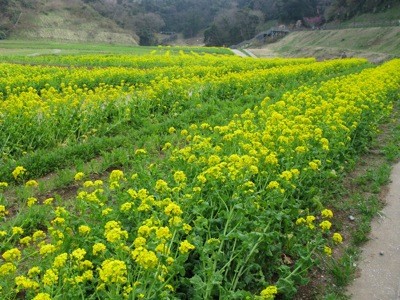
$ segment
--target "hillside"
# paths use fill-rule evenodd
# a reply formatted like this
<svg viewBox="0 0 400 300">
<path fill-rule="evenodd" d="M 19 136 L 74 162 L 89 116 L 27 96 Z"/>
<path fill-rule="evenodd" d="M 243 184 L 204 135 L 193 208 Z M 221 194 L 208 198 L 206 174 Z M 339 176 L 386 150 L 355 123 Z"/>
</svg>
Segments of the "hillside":
<svg viewBox="0 0 400 300">
<path fill-rule="evenodd" d="M 151 0 L 141 1 L 121 0 L 0 0 L 0 39 L 8 38 L 15 39 L 40 39 L 79 42 L 98 42 L 148 45 L 169 44 L 204 44 L 208 46 L 220 46 L 235 45 L 252 38 L 258 33 L 267 29 L 270 23 L 283 24 L 292 29 L 298 22 L 303 23 L 302 29 L 318 27 L 332 24 L 336 27 L 359 25 L 366 22 L 392 20 L 399 21 L 400 2 L 393 0 L 382 0 L 373 2 L 365 0 L 359 0 L 357 5 L 344 4 L 339 0 L 292 0 L 283 5 L 280 0 L 269 0 L 264 2 L 245 0 Z M 318 45 L 319 48 L 327 45 Z"/>
<path fill-rule="evenodd" d="M 98 12 L 80 0 L 65 1 L 59 0 L 49 0 L 45 1 L 38 1 L 35 8 L 22 8 L 19 18 L 10 35 L 10 39 L 40 39 L 64 41 L 95 42 L 127 44 L 132 44 L 137 45 L 137 37 L 130 31 L 120 28 L 116 23 L 109 19 L 101 16 Z"/>
<path fill-rule="evenodd" d="M 301 31 L 293 32 L 282 39 L 275 43 L 269 44 L 257 49 L 250 49 L 253 53 L 260 57 L 268 57 L 276 55 L 294 57 L 305 57 L 312 56 L 318 59 L 323 59 L 336 58 L 341 56 L 343 52 L 349 57 L 364 57 L 374 62 L 380 62 L 391 58 L 400 56 L 400 26 L 395 27 L 354 28 L 335 30 Z"/>
<path fill-rule="evenodd" d="M 342 22 L 330 22 L 321 27 L 330 30 L 304 30 L 292 32 L 277 42 L 264 45 L 260 47 L 250 46 L 251 52 L 260 57 L 286 56 L 289 57 L 304 57 L 313 56 L 320 60 L 340 57 L 345 53 L 347 57 L 364 57 L 373 62 L 380 62 L 391 58 L 400 56 L 400 3 L 395 3 L 386 9 L 373 13 L 362 13 Z"/>
</svg>

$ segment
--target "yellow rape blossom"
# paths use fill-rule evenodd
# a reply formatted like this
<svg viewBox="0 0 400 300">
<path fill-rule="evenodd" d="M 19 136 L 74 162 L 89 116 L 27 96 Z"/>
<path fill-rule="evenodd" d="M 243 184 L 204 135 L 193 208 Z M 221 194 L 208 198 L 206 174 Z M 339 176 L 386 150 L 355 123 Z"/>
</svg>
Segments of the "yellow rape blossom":
<svg viewBox="0 0 400 300">
<path fill-rule="evenodd" d="M 192 229 L 192 225 L 191 227 L 190 225 L 186 223 L 184 224 L 183 225 L 183 229 L 186 234 L 189 234 Z"/>
<path fill-rule="evenodd" d="M 181 242 L 179 247 L 179 251 L 183 254 L 187 253 L 191 250 L 195 249 L 195 246 L 191 244 L 191 243 L 186 240 L 185 240 Z"/>
<path fill-rule="evenodd" d="M 102 215 L 105 216 L 112 212 L 114 210 L 111 208 L 106 208 L 102 210 Z"/>
<path fill-rule="evenodd" d="M 129 212 L 132 208 L 134 204 L 133 202 L 126 202 L 122 204 L 121 203 L 120 210 L 122 212 Z"/>
<path fill-rule="evenodd" d="M 3 217 L 9 214 L 9 212 L 7 211 L 5 206 L 4 205 L 0 205 L 0 217 Z"/>
<path fill-rule="evenodd" d="M 168 227 L 161 227 L 156 230 L 156 235 L 158 239 L 168 239 L 172 237 L 172 235 Z"/>
<path fill-rule="evenodd" d="M 122 230 L 118 222 L 114 221 L 110 221 L 106 223 L 105 228 L 104 236 L 106 237 L 107 241 L 114 243 L 122 239 L 127 239 L 128 237 L 128 233 L 126 230 Z"/>
<path fill-rule="evenodd" d="M 21 227 L 15 226 L 16 227 L 12 227 L 12 234 L 15 235 L 19 235 L 24 233 L 24 231 Z"/>
<path fill-rule="evenodd" d="M 176 183 L 182 183 L 186 181 L 186 176 L 184 172 L 182 171 L 176 171 L 173 176 Z"/>
<path fill-rule="evenodd" d="M 47 293 L 40 293 L 36 295 L 32 300 L 51 300 L 51 296 Z"/>
<path fill-rule="evenodd" d="M 0 189 L 3 188 L 8 187 L 8 183 L 6 182 L 0 182 Z"/>
<path fill-rule="evenodd" d="M 35 180 L 30 180 L 26 182 L 25 185 L 25 186 L 30 187 L 36 187 L 40 184 Z"/>
<path fill-rule="evenodd" d="M 27 206 L 30 207 L 34 205 L 37 201 L 37 199 L 33 197 L 29 197 L 27 200 Z"/>
<path fill-rule="evenodd" d="M 31 279 L 24 276 L 17 276 L 14 280 L 18 290 L 21 289 L 37 289 L 39 286 L 39 284 L 35 281 Z"/>
<path fill-rule="evenodd" d="M 138 149 L 135 151 L 135 155 L 146 154 L 147 154 L 147 151 L 144 149 Z"/>
<path fill-rule="evenodd" d="M 95 243 L 92 248 L 92 251 L 93 255 L 97 255 L 101 253 L 104 253 L 106 250 L 106 246 L 102 243 Z"/>
<path fill-rule="evenodd" d="M 51 244 L 45 244 L 40 247 L 39 252 L 42 256 L 45 256 L 52 253 L 56 251 L 56 249 L 57 249 L 55 245 Z"/>
<path fill-rule="evenodd" d="M 83 183 L 83 187 L 87 188 L 92 187 L 94 186 L 94 182 L 90 180 L 88 180 Z"/>
<path fill-rule="evenodd" d="M 174 203 L 170 203 L 164 210 L 165 214 L 169 216 L 171 215 L 175 215 L 178 216 L 182 214 L 183 213 L 179 205 L 178 205 Z"/>
<path fill-rule="evenodd" d="M 162 150 L 164 151 L 170 149 L 172 146 L 172 144 L 168 142 L 166 142 L 163 147 Z"/>
<path fill-rule="evenodd" d="M 86 175 L 82 172 L 77 172 L 74 176 L 74 180 L 77 181 L 78 181 L 82 180 L 85 176 Z"/>
<path fill-rule="evenodd" d="M 155 249 L 155 251 L 160 253 L 168 255 L 170 251 L 169 252 L 168 246 L 164 243 L 160 243 L 162 244 L 157 245 Z"/>
<path fill-rule="evenodd" d="M 35 241 L 36 241 L 40 239 L 44 239 L 46 236 L 46 232 L 45 234 L 42 230 L 38 230 L 34 232 L 32 236 L 34 242 Z"/>
<path fill-rule="evenodd" d="M 321 161 L 319 160 L 314 160 L 310 162 L 309 161 L 309 166 L 312 170 L 317 171 L 319 168 L 321 164 Z"/>
<path fill-rule="evenodd" d="M 144 237 L 137 237 L 134 241 L 133 243 L 135 247 L 136 248 L 141 247 L 145 245 L 147 241 Z"/>
<path fill-rule="evenodd" d="M 168 191 L 169 187 L 168 188 L 168 183 L 161 179 L 160 179 L 156 181 L 155 189 L 159 192 L 161 192 Z"/>
<path fill-rule="evenodd" d="M 11 262 L 15 262 L 20 260 L 21 258 L 21 253 L 19 249 L 18 248 L 15 248 L 8 250 L 4 252 L 2 256 L 5 261 Z"/>
<path fill-rule="evenodd" d="M 44 200 L 43 203 L 43 204 L 47 205 L 51 205 L 54 200 L 54 198 L 48 198 Z"/>
<path fill-rule="evenodd" d="M 56 269 L 49 269 L 44 273 L 42 281 L 45 286 L 51 286 L 57 283 L 58 279 L 59 279 L 58 272 Z"/>
<path fill-rule="evenodd" d="M 316 218 L 314 216 L 310 215 L 306 217 L 306 222 L 308 226 L 310 229 L 314 229 L 315 227 L 313 223 L 313 222 Z"/>
<path fill-rule="evenodd" d="M 29 269 L 27 275 L 28 273 L 28 276 L 32 278 L 33 277 L 41 273 L 41 271 L 40 267 L 35 266 Z"/>
<path fill-rule="evenodd" d="M 201 174 L 196 177 L 199 182 L 203 184 L 207 182 L 207 179 L 204 174 Z"/>
<path fill-rule="evenodd" d="M 148 226 L 147 225 L 143 225 L 139 227 L 138 232 L 139 235 L 145 237 L 147 237 L 150 233 L 152 229 Z"/>
<path fill-rule="evenodd" d="M 87 235 L 91 230 L 92 229 L 88 226 L 86 225 L 82 225 L 80 226 L 79 226 L 78 230 L 81 235 Z"/>
<path fill-rule="evenodd" d="M 293 175 L 294 174 L 290 171 L 284 171 L 280 174 L 280 178 L 285 179 L 283 180 L 290 181 L 292 179 Z"/>
<path fill-rule="evenodd" d="M 108 259 L 104 261 L 103 261 L 99 270 L 99 274 L 101 281 L 107 284 L 111 284 L 114 283 L 119 284 L 123 284 L 127 282 L 127 268 L 125 262 L 124 262 L 120 260 L 112 259 Z"/>
<path fill-rule="evenodd" d="M 13 170 L 12 174 L 14 178 L 15 179 L 16 179 L 21 176 L 25 174 L 27 170 L 23 167 L 22 166 L 18 166 Z"/>
<path fill-rule="evenodd" d="M 142 267 L 146 269 L 150 268 L 154 268 L 156 267 L 158 263 L 158 259 L 155 253 L 146 249 L 143 247 L 139 247 L 134 250 L 131 253 L 132 258 Z"/>
<path fill-rule="evenodd" d="M 63 207 L 56 207 L 55 212 L 55 214 L 57 217 L 66 216 L 69 214 L 67 210 Z"/>
<path fill-rule="evenodd" d="M 172 134 L 176 132 L 176 129 L 174 127 L 170 127 L 168 130 L 169 133 Z"/>
<path fill-rule="evenodd" d="M 177 216 L 175 216 L 171 217 L 168 221 L 168 222 L 170 225 L 171 226 L 179 226 L 181 225 L 183 221 L 182 218 L 181 218 Z"/>
<path fill-rule="evenodd" d="M 315 216 L 310 215 L 306 217 L 306 221 L 309 225 L 310 224 L 316 219 Z"/>
<path fill-rule="evenodd" d="M 327 256 L 331 256 L 332 254 L 332 249 L 328 246 L 324 246 L 324 252 Z"/>
<path fill-rule="evenodd" d="M 338 244 L 342 243 L 343 239 L 343 238 L 340 233 L 334 233 L 332 239 L 334 242 Z"/>
<path fill-rule="evenodd" d="M 29 246 L 30 242 L 31 244 L 32 238 L 33 237 L 27 236 L 25 237 L 20 239 L 19 241 L 21 245 L 24 245 Z"/>
<path fill-rule="evenodd" d="M 94 186 L 99 187 L 103 186 L 103 181 L 101 180 L 95 180 L 94 182 Z"/>
<path fill-rule="evenodd" d="M 57 225 L 61 225 L 65 223 L 65 219 L 61 217 L 57 217 L 51 221 L 51 223 L 53 226 Z"/>
<path fill-rule="evenodd" d="M 328 209 L 324 209 L 321 213 L 321 216 L 324 218 L 331 218 L 333 217 L 333 213 L 332 211 Z"/>
<path fill-rule="evenodd" d="M 168 284 L 164 286 L 166 287 L 165 288 L 170 291 L 173 292 L 174 291 L 174 287 L 172 285 Z"/>
<path fill-rule="evenodd" d="M 332 223 L 326 220 L 324 221 L 323 221 L 318 225 L 320 226 L 322 230 L 329 230 L 331 228 L 332 224 Z"/>
<path fill-rule="evenodd" d="M 166 260 L 166 261 L 168 265 L 172 265 L 173 264 L 175 260 L 171 257 L 168 257 Z"/>
<path fill-rule="evenodd" d="M 123 171 L 119 170 L 113 170 L 110 175 L 109 178 L 111 183 L 112 182 L 117 181 L 124 180 L 124 175 Z"/>
<path fill-rule="evenodd" d="M 79 261 L 83 260 L 85 255 L 86 255 L 86 250 L 81 248 L 78 248 L 73 251 L 72 252 L 70 256 L 75 259 Z"/>
<path fill-rule="evenodd" d="M 278 288 L 275 286 L 269 286 L 262 290 L 260 294 L 261 298 L 261 299 L 270 300 L 274 299 L 276 294 L 278 293 Z"/>
<path fill-rule="evenodd" d="M 280 184 L 276 181 L 271 181 L 267 186 L 268 189 L 275 189 L 279 188 Z"/>
<path fill-rule="evenodd" d="M 5 276 L 11 274 L 15 272 L 17 268 L 16 267 L 13 263 L 8 262 L 1 265 L 0 266 L 0 276 Z"/>
</svg>

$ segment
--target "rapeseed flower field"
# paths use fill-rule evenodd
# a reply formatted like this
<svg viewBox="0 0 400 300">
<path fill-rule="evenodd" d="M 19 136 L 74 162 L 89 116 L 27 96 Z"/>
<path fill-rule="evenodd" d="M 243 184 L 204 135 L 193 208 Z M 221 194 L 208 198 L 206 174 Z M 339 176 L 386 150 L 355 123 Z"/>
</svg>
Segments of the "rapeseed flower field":
<svg viewBox="0 0 400 300">
<path fill-rule="evenodd" d="M 338 181 L 346 167 L 377 133 L 378 124 L 389 116 L 400 93 L 400 60 L 393 60 L 379 66 L 373 66 L 361 59 L 347 59 L 318 62 L 312 59 L 244 59 L 230 56 L 189 54 L 148 56 L 137 57 L 112 55 L 38 56 L 0 63 L 0 147 L 3 171 L 0 175 L 0 299 L 257 299 L 292 298 L 299 286 L 309 281 L 308 270 L 330 258 L 344 238 L 332 209 L 319 196 L 321 190 Z M 109 141 L 116 136 L 124 137 L 114 153 L 127 149 L 127 158 L 113 164 L 101 174 L 87 172 L 81 163 L 72 162 L 77 171 L 69 178 L 74 193 L 64 195 L 44 188 L 42 175 L 57 171 L 58 163 L 51 164 L 42 153 L 90 145 L 95 139 Z M 97 155 L 107 155 L 106 151 L 82 153 L 86 163 Z M 154 131 L 152 143 L 144 133 Z M 217 119 L 212 112 L 224 113 Z M 13 197 L 11 189 L 19 191 Z"/>
</svg>

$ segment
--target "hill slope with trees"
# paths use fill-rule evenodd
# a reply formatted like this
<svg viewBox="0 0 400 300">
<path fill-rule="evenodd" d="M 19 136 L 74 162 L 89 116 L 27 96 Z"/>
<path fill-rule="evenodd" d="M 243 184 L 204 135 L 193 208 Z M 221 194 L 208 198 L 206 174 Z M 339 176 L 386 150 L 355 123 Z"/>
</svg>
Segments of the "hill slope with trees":
<svg viewBox="0 0 400 300">
<path fill-rule="evenodd" d="M 203 35 L 205 44 L 213 46 L 231 45 L 250 38 L 273 23 L 294 24 L 300 20 L 304 26 L 319 26 L 325 22 L 340 21 L 345 21 L 363 13 L 375 13 L 390 9 L 391 5 L 396 5 L 397 0 L 74 0 L 70 1 L 52 0 L 0 0 L 0 37 L 4 38 L 16 31 L 22 32 L 24 28 L 24 20 L 31 19 L 41 11 L 44 15 L 49 14 L 49 7 L 53 8 L 53 12 L 61 8 L 68 11 L 73 15 L 82 15 L 87 22 L 101 23 L 117 33 L 117 29 L 137 37 L 140 45 L 154 45 L 160 42 L 157 38 L 157 34 L 162 32 L 172 36 L 178 33 L 187 38 Z M 25 26 L 29 27 L 30 22 L 25 22 Z M 92 31 L 98 26 L 90 26 Z"/>
<path fill-rule="evenodd" d="M 79 0 L 4 0 L 0 0 L 0 39 L 8 38 L 17 39 L 39 39 L 65 41 L 96 42 L 101 42 L 127 44 L 137 44 L 138 38 L 134 31 L 127 30 L 118 25 L 112 20 L 103 16 L 96 10 L 89 5 Z"/>
</svg>

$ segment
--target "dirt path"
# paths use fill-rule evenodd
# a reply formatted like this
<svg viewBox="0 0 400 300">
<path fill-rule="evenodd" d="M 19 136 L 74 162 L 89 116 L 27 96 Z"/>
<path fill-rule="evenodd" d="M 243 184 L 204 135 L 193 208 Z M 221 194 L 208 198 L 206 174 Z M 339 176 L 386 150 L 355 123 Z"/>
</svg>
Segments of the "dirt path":
<svg viewBox="0 0 400 300">
<path fill-rule="evenodd" d="M 230 49 L 234 54 L 239 56 L 242 57 L 248 57 L 246 54 L 239 50 L 235 49 Z"/>
<path fill-rule="evenodd" d="M 348 294 L 351 295 L 351 299 L 358 300 L 391 300 L 400 299 L 400 163 L 397 163 L 393 168 L 391 176 L 391 181 L 386 200 L 386 205 L 379 216 L 372 223 L 372 228 L 369 241 L 362 247 L 362 252 L 361 259 L 358 266 L 361 271 L 360 276 L 354 280 L 353 284 L 348 289 Z"/>
<path fill-rule="evenodd" d="M 236 49 L 230 49 L 234 54 L 242 57 L 251 57 L 255 58 L 259 57 L 254 54 L 248 49 L 244 49 L 240 50 Z"/>
<path fill-rule="evenodd" d="M 271 49 L 267 47 L 263 47 L 265 48 L 249 49 L 252 53 L 258 57 L 271 58 L 276 57 L 279 55 Z"/>
<path fill-rule="evenodd" d="M 257 58 L 257 56 L 252 53 L 253 52 L 248 49 L 243 49 L 243 50 L 247 55 L 248 53 L 248 56 L 255 58 Z"/>
</svg>

